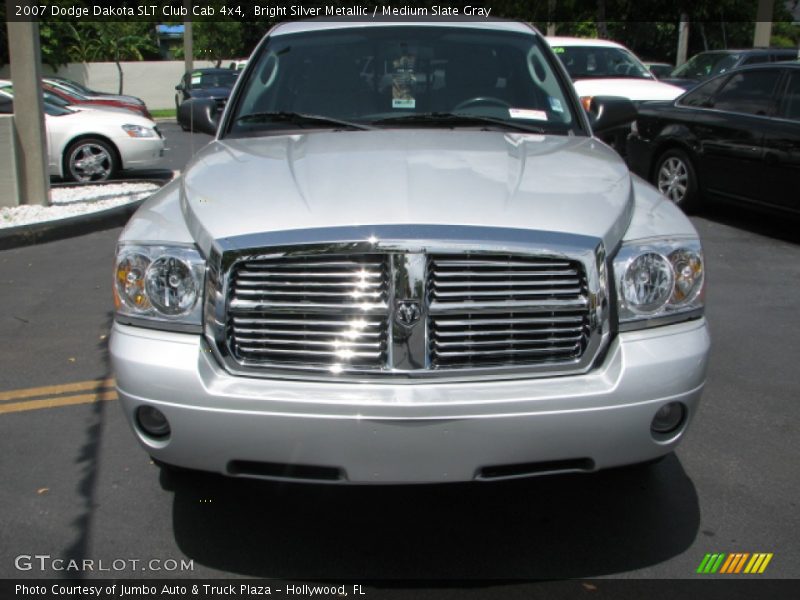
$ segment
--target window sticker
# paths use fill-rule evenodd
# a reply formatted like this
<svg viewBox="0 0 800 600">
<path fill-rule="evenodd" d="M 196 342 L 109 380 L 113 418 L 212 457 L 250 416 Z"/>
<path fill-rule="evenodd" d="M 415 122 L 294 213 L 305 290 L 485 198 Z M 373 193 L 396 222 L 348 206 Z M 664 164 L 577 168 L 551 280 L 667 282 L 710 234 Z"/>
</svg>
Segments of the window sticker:
<svg viewBox="0 0 800 600">
<path fill-rule="evenodd" d="M 523 119 L 545 121 L 547 120 L 547 115 L 545 111 L 539 110 L 509 108 L 509 117 L 516 119 Z"/>
<path fill-rule="evenodd" d="M 414 92 L 416 81 L 416 76 L 414 71 L 415 63 L 415 57 L 410 55 L 404 55 L 393 61 L 393 66 L 395 70 L 392 76 L 392 108 L 407 109 L 415 109 L 415 104 Z"/>
<path fill-rule="evenodd" d="M 551 96 L 549 99 L 549 103 L 551 108 L 554 112 L 563 113 L 563 107 L 559 99 L 555 98 Z"/>
<path fill-rule="evenodd" d="M 193 72 L 191 76 L 191 85 L 199 85 L 201 82 L 202 77 L 202 73 L 197 72 Z"/>
</svg>

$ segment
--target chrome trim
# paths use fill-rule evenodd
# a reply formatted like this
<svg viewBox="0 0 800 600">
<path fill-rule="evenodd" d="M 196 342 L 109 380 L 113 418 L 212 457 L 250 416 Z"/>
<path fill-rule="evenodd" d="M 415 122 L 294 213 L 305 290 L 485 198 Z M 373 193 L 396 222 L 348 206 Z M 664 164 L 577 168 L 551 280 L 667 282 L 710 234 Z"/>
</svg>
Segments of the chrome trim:
<svg viewBox="0 0 800 600">
<path fill-rule="evenodd" d="M 151 317 L 133 317 L 126 315 L 116 314 L 114 320 L 119 324 L 146 328 L 151 329 L 181 333 L 203 334 L 203 326 L 198 324 L 191 324 L 161 320 L 157 320 Z"/>
<path fill-rule="evenodd" d="M 470 226 L 394 225 L 388 226 L 364 226 L 271 232 L 217 240 L 210 254 L 204 310 L 204 331 L 211 350 L 226 370 L 235 375 L 263 378 L 401 383 L 423 380 L 440 381 L 459 381 L 524 378 L 586 373 L 609 340 L 608 283 L 605 251 L 600 238 L 532 230 Z M 232 269 L 237 263 L 264 258 L 311 256 L 316 255 L 385 254 L 389 263 L 389 302 L 363 314 L 388 318 L 390 322 L 386 361 L 381 368 L 364 368 L 342 365 L 322 371 L 320 365 L 282 364 L 274 367 L 237 360 L 228 347 L 228 312 Z M 428 324 L 429 316 L 458 313 L 459 303 L 436 303 L 429 299 L 426 289 L 427 254 L 463 254 L 475 255 L 515 254 L 581 262 L 586 280 L 587 300 L 581 302 L 549 300 L 487 303 L 490 307 L 468 305 L 468 312 L 518 312 L 520 308 L 561 312 L 589 309 L 589 332 L 585 349 L 578 359 L 551 363 L 432 369 L 430 363 Z M 410 328 L 399 324 L 394 317 L 397 301 L 420 302 L 423 317 Z M 279 306 L 288 315 L 301 306 Z M 302 304 L 302 313 L 313 313 L 308 304 Z M 349 307 L 356 312 L 359 306 Z"/>
<path fill-rule="evenodd" d="M 618 328 L 619 332 L 635 331 L 647 329 L 655 327 L 669 325 L 698 319 L 703 317 L 704 313 L 704 307 L 700 307 L 694 309 L 681 312 L 677 312 L 659 317 L 651 318 L 636 319 L 620 322 Z"/>
</svg>

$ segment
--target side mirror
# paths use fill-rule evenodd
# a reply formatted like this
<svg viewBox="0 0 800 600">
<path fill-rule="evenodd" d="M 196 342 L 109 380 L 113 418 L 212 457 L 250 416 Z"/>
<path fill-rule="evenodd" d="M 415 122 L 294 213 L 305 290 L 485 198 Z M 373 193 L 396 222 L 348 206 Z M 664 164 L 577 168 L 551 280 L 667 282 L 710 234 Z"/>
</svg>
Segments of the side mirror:
<svg viewBox="0 0 800 600">
<path fill-rule="evenodd" d="M 179 84 L 175 86 L 175 88 L 176 91 L 182 91 L 184 88 L 182 83 Z"/>
<path fill-rule="evenodd" d="M 180 105 L 178 113 L 179 121 L 188 124 L 191 130 L 209 134 L 216 135 L 217 130 L 219 123 L 219 115 L 217 110 L 216 103 L 213 99 L 203 98 L 187 100 Z"/>
<path fill-rule="evenodd" d="M 592 129 L 595 134 L 605 133 L 609 131 L 626 125 L 636 120 L 638 112 L 632 102 L 627 98 L 612 96 L 597 96 L 592 98 L 588 112 Z"/>
</svg>

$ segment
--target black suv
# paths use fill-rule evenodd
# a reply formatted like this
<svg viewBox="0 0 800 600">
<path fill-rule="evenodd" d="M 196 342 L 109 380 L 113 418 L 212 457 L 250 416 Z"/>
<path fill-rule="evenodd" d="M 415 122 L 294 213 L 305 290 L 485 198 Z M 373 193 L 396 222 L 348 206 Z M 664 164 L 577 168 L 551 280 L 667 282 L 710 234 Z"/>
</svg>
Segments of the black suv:
<svg viewBox="0 0 800 600">
<path fill-rule="evenodd" d="M 687 89 L 691 89 L 700 82 L 738 67 L 753 64 L 770 62 L 798 60 L 800 56 L 800 50 L 791 48 L 772 49 L 766 48 L 754 48 L 750 49 L 709 51 L 698 53 L 685 63 L 673 70 L 670 76 L 659 80 Z"/>
</svg>

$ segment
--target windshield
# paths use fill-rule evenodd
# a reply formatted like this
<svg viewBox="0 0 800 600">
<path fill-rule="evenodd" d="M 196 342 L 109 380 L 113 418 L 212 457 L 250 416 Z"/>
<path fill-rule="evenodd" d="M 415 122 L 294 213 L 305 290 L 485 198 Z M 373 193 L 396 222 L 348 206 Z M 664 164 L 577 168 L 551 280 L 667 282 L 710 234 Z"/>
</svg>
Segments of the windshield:
<svg viewBox="0 0 800 600">
<path fill-rule="evenodd" d="M 233 86 L 238 76 L 238 72 L 230 70 L 219 70 L 221 71 L 205 72 L 198 71 L 191 74 L 189 84 L 192 89 L 224 88 Z"/>
<path fill-rule="evenodd" d="M 541 40 L 533 35 L 455 27 L 418 26 L 372 27 L 335 29 L 273 36 L 261 50 L 237 95 L 227 130 L 231 135 L 262 135 L 265 131 L 298 128 L 299 119 L 286 117 L 290 114 L 304 116 L 302 127 L 342 127 L 345 120 L 351 128 L 378 127 L 494 127 L 566 133 L 581 129 Z"/>
<path fill-rule="evenodd" d="M 557 46 L 552 49 L 561 60 L 573 80 L 592 78 L 630 78 L 653 79 L 653 75 L 631 52 L 622 48 L 595 46 Z"/>
<path fill-rule="evenodd" d="M 677 68 L 672 73 L 672 77 L 692 79 L 703 79 L 723 73 L 735 66 L 739 60 L 740 54 L 722 53 L 700 53 L 691 58 L 689 61 Z"/>
</svg>

